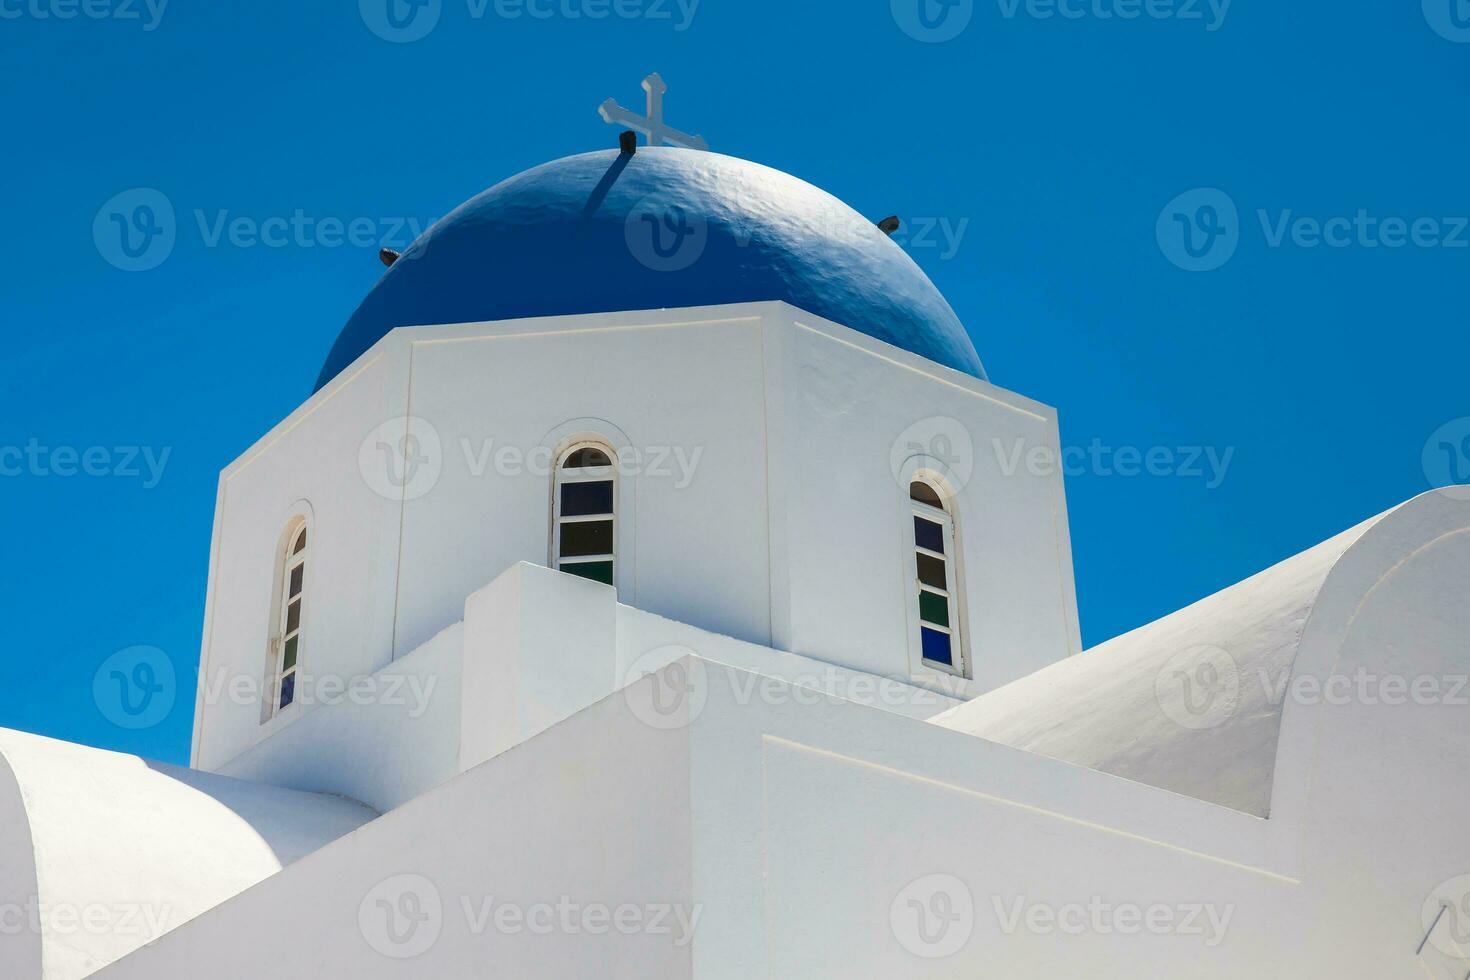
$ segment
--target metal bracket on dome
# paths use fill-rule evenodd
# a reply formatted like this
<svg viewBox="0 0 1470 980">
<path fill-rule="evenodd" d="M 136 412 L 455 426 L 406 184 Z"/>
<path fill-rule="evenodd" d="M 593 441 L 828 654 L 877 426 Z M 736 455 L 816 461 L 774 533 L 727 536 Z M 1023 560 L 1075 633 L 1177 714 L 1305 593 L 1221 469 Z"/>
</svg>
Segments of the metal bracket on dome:
<svg viewBox="0 0 1470 980">
<path fill-rule="evenodd" d="M 401 257 L 401 253 L 391 248 L 384 247 L 380 249 L 379 256 L 380 260 L 384 266 L 391 267 Z"/>
<path fill-rule="evenodd" d="M 637 132 L 630 130 L 625 130 L 619 134 L 619 144 L 621 153 L 628 155 L 634 155 L 637 151 Z"/>
<path fill-rule="evenodd" d="M 876 222 L 878 228 L 888 236 L 892 236 L 901 226 L 901 219 L 896 215 L 891 215 Z"/>
</svg>

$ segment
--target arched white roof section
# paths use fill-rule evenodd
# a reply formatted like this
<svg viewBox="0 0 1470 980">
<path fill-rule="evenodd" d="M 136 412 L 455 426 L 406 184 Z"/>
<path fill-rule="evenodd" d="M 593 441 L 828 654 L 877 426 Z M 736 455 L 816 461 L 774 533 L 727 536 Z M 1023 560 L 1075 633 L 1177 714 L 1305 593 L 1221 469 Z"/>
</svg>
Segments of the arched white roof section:
<svg viewBox="0 0 1470 980">
<path fill-rule="evenodd" d="M 1335 564 L 1381 518 L 1382 514 L 1190 606 L 936 716 L 933 723 L 1024 750 L 1078 764 L 1260 816 L 1269 812 L 1282 709 L 1281 686 L 1289 680 L 1306 624 Z"/>
<path fill-rule="evenodd" d="M 0 728 L 0 916 L 0 975 L 10 980 L 68 980 L 86 976 L 235 895 L 309 853 L 374 819 L 376 812 L 356 802 L 233 779 Z"/>
</svg>

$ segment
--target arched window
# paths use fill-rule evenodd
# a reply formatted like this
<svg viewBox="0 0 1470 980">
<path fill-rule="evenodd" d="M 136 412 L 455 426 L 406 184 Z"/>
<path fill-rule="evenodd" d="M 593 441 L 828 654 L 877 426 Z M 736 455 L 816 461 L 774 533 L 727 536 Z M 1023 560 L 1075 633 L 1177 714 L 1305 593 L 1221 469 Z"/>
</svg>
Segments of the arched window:
<svg viewBox="0 0 1470 980">
<path fill-rule="evenodd" d="M 958 555 L 953 515 L 942 491 L 925 479 L 916 479 L 910 483 L 910 508 L 912 512 L 914 550 L 911 595 L 916 595 L 913 620 L 917 633 L 913 638 L 924 666 L 964 676 L 966 671 L 961 630 L 961 612 L 958 591 Z"/>
<path fill-rule="evenodd" d="M 276 604 L 276 621 L 273 632 L 271 682 L 269 686 L 272 715 L 292 704 L 295 698 L 296 679 L 301 652 L 301 634 L 306 566 L 308 555 L 308 529 L 305 520 L 296 523 L 287 531 L 280 570 L 280 591 Z"/>
<path fill-rule="evenodd" d="M 611 448 L 599 443 L 583 441 L 567 449 L 557 463 L 553 500 L 553 522 L 552 559 L 554 568 L 610 585 L 614 585 L 616 488 L 616 476 Z"/>
</svg>

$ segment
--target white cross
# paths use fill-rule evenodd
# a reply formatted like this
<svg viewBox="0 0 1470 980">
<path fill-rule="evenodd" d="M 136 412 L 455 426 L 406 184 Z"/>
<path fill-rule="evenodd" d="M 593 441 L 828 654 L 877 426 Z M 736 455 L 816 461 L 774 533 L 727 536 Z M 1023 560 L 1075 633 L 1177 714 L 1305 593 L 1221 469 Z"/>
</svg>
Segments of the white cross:
<svg viewBox="0 0 1470 980">
<path fill-rule="evenodd" d="M 708 150 L 708 143 L 700 136 L 687 134 L 663 124 L 663 97 L 667 87 L 657 72 L 647 76 L 641 83 L 647 95 L 647 116 L 641 116 L 623 107 L 610 97 L 600 105 L 598 111 L 605 122 L 624 126 L 645 133 L 650 146 L 656 146 L 662 143 L 700 150 Z"/>
</svg>

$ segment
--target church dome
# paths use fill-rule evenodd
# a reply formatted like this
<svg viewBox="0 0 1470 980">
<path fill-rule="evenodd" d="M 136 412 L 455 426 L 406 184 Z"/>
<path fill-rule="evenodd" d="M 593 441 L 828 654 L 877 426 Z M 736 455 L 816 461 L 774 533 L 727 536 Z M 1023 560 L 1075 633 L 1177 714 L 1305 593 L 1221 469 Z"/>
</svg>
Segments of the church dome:
<svg viewBox="0 0 1470 980">
<path fill-rule="evenodd" d="M 973 343 L 943 296 L 903 249 L 872 223 L 832 196 L 795 177 L 755 163 L 705 151 L 642 147 L 631 157 L 613 150 L 577 155 L 541 165 L 495 185 L 440 220 L 410 246 L 369 293 L 336 340 L 318 380 L 319 389 L 395 327 L 779 300 L 978 378 L 986 377 Z"/>
</svg>

